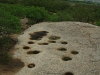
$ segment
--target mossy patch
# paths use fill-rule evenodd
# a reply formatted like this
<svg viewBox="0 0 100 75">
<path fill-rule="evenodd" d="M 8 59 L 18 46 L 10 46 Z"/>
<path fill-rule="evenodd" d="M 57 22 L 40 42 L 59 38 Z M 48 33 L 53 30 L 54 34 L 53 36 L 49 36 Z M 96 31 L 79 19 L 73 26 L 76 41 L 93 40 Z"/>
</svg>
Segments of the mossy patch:
<svg viewBox="0 0 100 75">
<path fill-rule="evenodd" d="M 57 36 L 56 36 L 50 36 L 49 39 L 52 40 L 57 40 L 61 38 Z"/>
</svg>

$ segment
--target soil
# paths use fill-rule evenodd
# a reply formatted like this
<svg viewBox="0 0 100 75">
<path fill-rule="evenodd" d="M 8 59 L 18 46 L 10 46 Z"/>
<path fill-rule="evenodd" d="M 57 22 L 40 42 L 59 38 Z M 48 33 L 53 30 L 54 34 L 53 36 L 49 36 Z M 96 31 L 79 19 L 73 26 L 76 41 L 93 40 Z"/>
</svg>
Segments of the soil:
<svg viewBox="0 0 100 75">
<path fill-rule="evenodd" d="M 0 65 L 0 75 L 13 75 L 19 71 L 23 66 L 24 68 L 24 64 L 21 60 L 17 59 L 15 59 L 11 60 L 8 64 L 9 65 Z"/>
</svg>

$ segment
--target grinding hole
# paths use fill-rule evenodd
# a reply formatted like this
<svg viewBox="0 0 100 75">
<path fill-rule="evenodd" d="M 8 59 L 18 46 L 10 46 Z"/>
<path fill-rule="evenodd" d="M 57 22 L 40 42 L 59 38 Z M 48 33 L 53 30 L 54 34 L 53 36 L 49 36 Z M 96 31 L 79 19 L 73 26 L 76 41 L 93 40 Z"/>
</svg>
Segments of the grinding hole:
<svg viewBox="0 0 100 75">
<path fill-rule="evenodd" d="M 48 32 L 46 31 L 38 31 L 40 32 L 35 32 L 34 34 L 42 36 L 46 36 Z"/>
<path fill-rule="evenodd" d="M 40 45 L 48 45 L 48 43 L 37 43 Z"/>
<path fill-rule="evenodd" d="M 69 43 L 64 41 L 62 42 L 60 43 L 62 44 L 67 44 Z"/>
<path fill-rule="evenodd" d="M 70 72 L 67 72 L 63 75 L 74 75 L 74 74 Z"/>
<path fill-rule="evenodd" d="M 49 43 L 56 43 L 56 41 L 49 41 Z"/>
<path fill-rule="evenodd" d="M 75 55 L 79 53 L 78 51 L 72 51 L 71 53 Z"/>
<path fill-rule="evenodd" d="M 52 36 L 48 38 L 51 40 L 57 40 L 61 38 L 57 36 L 56 36 Z"/>
<path fill-rule="evenodd" d="M 62 60 L 64 61 L 68 61 L 73 59 L 69 57 L 68 57 L 63 57 Z"/>
<path fill-rule="evenodd" d="M 66 51 L 68 49 L 64 48 L 59 48 L 56 50 L 62 51 Z"/>
<path fill-rule="evenodd" d="M 30 41 L 29 40 L 28 44 L 34 44 L 34 42 Z"/>
<path fill-rule="evenodd" d="M 28 48 L 30 47 L 27 46 L 23 47 L 23 49 L 30 49 Z"/>
<path fill-rule="evenodd" d="M 43 36 L 33 34 L 33 36 L 32 34 L 30 40 L 41 40 L 41 39 Z"/>
<path fill-rule="evenodd" d="M 27 52 L 27 54 L 37 54 L 41 52 L 39 51 L 31 51 Z"/>
<path fill-rule="evenodd" d="M 35 32 L 32 34 L 30 34 L 31 38 L 29 39 L 34 40 L 40 40 L 44 37 L 42 36 L 46 36 L 48 32 L 46 31 L 38 31 L 40 32 Z"/>
<path fill-rule="evenodd" d="M 33 64 L 29 64 L 28 67 L 28 68 L 32 68 L 35 67 L 35 64 L 31 63 Z"/>
</svg>

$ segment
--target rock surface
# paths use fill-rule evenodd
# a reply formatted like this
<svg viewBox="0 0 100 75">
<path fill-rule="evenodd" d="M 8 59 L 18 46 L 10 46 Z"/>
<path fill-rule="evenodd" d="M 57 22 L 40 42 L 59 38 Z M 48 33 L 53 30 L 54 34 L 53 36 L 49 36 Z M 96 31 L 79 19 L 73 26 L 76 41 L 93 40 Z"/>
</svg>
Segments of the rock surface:
<svg viewBox="0 0 100 75">
<path fill-rule="evenodd" d="M 25 63 L 25 66 L 17 73 L 14 75 L 100 75 L 100 27 L 92 25 L 87 23 L 75 22 L 45 22 L 37 24 L 36 24 L 26 30 L 23 34 L 18 37 L 18 41 L 19 41 L 16 46 L 15 45 L 16 50 L 14 53 L 14 57 L 23 60 L 21 61 Z"/>
</svg>

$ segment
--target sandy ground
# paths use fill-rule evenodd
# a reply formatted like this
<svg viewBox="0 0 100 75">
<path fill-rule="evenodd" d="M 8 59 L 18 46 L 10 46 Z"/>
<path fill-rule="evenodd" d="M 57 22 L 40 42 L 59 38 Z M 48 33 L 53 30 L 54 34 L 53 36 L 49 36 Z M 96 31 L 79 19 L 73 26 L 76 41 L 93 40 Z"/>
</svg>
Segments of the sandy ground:
<svg viewBox="0 0 100 75">
<path fill-rule="evenodd" d="M 4 65 L 0 65 L 0 75 L 15 75 L 15 73 L 16 73 L 21 69 L 19 68 L 14 68 L 16 69 L 9 68 L 9 67 Z"/>
</svg>

